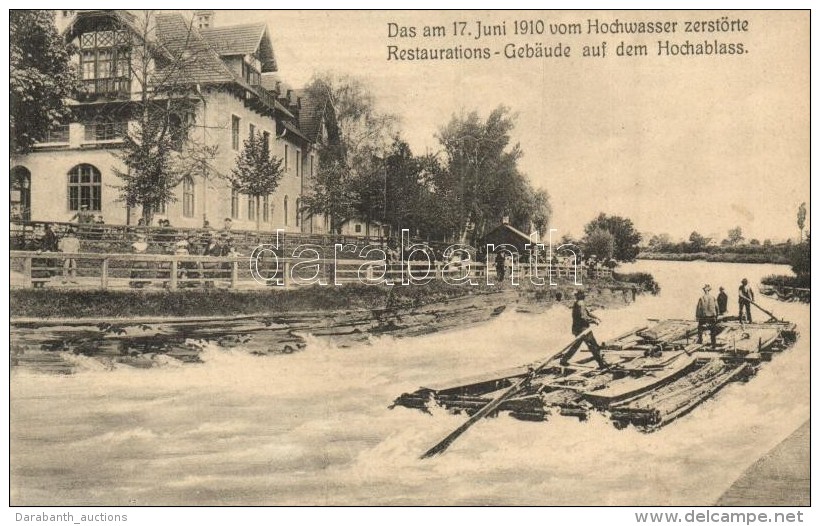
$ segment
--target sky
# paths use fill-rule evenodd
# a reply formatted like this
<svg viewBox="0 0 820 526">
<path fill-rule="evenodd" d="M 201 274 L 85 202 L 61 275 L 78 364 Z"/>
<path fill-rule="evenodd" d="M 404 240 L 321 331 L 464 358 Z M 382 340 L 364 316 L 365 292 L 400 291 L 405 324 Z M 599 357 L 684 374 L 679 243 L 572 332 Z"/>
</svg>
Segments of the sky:
<svg viewBox="0 0 820 526">
<path fill-rule="evenodd" d="M 668 233 L 674 238 L 687 238 L 692 231 L 722 239 L 731 227 L 740 226 L 747 238 L 779 240 L 797 236 L 796 214 L 800 202 L 809 202 L 809 16 L 807 12 L 669 12 L 295 11 L 218 11 L 216 25 L 263 21 L 269 25 L 281 77 L 295 88 L 305 85 L 316 72 L 331 71 L 360 77 L 372 90 L 380 109 L 400 116 L 402 133 L 417 154 L 440 151 L 435 133 L 456 113 L 475 111 L 486 117 L 497 105 L 506 105 L 518 116 L 513 137 L 525 153 L 519 164 L 535 186 L 548 190 L 554 211 L 550 226 L 560 234 L 582 234 L 583 226 L 601 212 L 630 217 L 640 232 Z M 502 53 L 486 61 L 388 61 L 389 45 L 407 48 L 489 47 Z M 588 34 L 588 20 L 678 22 L 675 34 L 658 35 Z M 746 53 L 732 56 L 658 56 L 658 41 L 743 43 Z M 506 44 L 570 46 L 570 58 L 506 59 L 502 54 Z M 547 32 L 550 23 L 581 23 L 582 35 L 513 35 L 514 20 L 543 20 Z M 746 32 L 684 33 L 686 21 L 715 20 L 722 16 L 749 21 Z M 425 25 L 444 25 L 448 34 L 445 38 L 390 38 L 388 28 L 390 22 L 422 32 Z M 619 42 L 647 45 L 647 57 L 619 57 L 614 53 Z M 490 25 L 506 23 L 506 35 L 474 39 L 477 21 Z M 607 41 L 607 57 L 580 57 L 584 45 L 598 46 Z M 471 37 L 452 36 L 455 21 L 464 21 Z"/>
</svg>

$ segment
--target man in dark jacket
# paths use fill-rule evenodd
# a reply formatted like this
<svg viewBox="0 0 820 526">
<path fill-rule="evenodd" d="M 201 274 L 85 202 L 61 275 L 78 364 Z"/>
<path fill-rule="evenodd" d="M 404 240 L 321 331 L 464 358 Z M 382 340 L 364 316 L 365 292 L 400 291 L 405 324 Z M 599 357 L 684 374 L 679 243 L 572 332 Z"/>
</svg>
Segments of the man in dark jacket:
<svg viewBox="0 0 820 526">
<path fill-rule="evenodd" d="M 598 325 L 601 320 L 593 315 L 586 306 L 584 302 L 585 294 L 582 290 L 575 293 L 576 300 L 572 308 L 572 332 L 574 336 L 578 336 L 593 324 Z M 579 350 L 582 343 L 586 342 L 587 346 L 601 369 L 609 366 L 603 359 L 599 345 L 591 333 L 585 337 L 577 341 L 565 352 L 560 361 L 561 365 L 566 366 L 574 354 Z"/>
<path fill-rule="evenodd" d="M 727 313 L 728 309 L 728 296 L 725 291 L 724 287 L 720 286 L 719 289 L 719 293 L 717 299 L 718 315 L 722 316 Z"/>
</svg>

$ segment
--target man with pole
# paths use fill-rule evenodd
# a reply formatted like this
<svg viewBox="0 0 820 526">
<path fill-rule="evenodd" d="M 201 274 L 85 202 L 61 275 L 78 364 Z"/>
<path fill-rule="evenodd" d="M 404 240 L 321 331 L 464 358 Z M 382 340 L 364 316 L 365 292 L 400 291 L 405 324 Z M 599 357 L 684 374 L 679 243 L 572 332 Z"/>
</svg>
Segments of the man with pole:
<svg viewBox="0 0 820 526">
<path fill-rule="evenodd" d="M 752 323 L 751 308 L 751 303 L 754 302 L 754 293 L 752 289 L 748 284 L 748 279 L 743 278 L 738 291 L 739 311 L 738 320 L 743 322 L 743 313 L 745 308 L 746 314 L 746 320 L 748 323 Z"/>
<path fill-rule="evenodd" d="M 591 313 L 584 303 L 585 295 L 584 291 L 576 291 L 576 300 L 572 308 L 572 331 L 574 336 L 578 336 L 583 333 L 593 324 L 598 325 L 601 320 Z M 576 340 L 573 344 L 561 358 L 560 363 L 563 366 L 567 366 L 573 355 L 579 350 L 582 343 L 586 342 L 587 346 L 601 369 L 605 369 L 609 366 L 604 360 L 601 354 L 600 347 L 590 331 L 585 338 Z"/>
</svg>

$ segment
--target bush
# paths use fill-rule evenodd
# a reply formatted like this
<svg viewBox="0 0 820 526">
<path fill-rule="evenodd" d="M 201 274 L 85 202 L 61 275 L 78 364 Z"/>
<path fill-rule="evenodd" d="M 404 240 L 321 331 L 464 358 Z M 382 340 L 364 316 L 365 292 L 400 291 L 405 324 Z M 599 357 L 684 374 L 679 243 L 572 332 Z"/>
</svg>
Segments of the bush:
<svg viewBox="0 0 820 526">
<path fill-rule="evenodd" d="M 642 290 L 650 292 L 654 295 L 660 293 L 660 287 L 654 279 L 653 275 L 645 272 L 623 273 L 614 272 L 613 277 L 616 281 L 631 283 L 638 285 Z"/>
<path fill-rule="evenodd" d="M 761 279 L 761 284 L 776 287 L 785 287 L 808 288 L 811 286 L 810 280 L 810 276 L 805 274 L 800 276 L 772 275 L 768 275 Z"/>
</svg>

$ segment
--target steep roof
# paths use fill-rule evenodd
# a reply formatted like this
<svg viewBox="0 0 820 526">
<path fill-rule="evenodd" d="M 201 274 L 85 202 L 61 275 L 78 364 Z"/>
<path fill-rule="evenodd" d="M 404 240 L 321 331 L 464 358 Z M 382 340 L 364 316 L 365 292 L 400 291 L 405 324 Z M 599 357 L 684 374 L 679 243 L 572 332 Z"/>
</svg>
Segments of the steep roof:
<svg viewBox="0 0 820 526">
<path fill-rule="evenodd" d="M 193 82 L 234 82 L 238 80 L 236 76 L 227 66 L 216 51 L 208 44 L 196 28 L 189 23 L 178 13 L 164 13 L 156 15 L 157 34 L 160 41 L 167 51 L 175 58 L 174 63 L 178 66 L 175 71 L 169 72 L 176 77 Z"/>
<path fill-rule="evenodd" d="M 303 89 L 294 91 L 301 100 L 301 107 L 299 113 L 299 127 L 310 142 L 319 142 L 326 105 L 323 101 L 309 95 L 308 90 Z"/>
<path fill-rule="evenodd" d="M 231 55 L 256 55 L 262 64 L 262 72 L 270 72 L 278 70 L 266 23 L 256 23 L 221 27 L 214 27 L 204 28 L 199 30 L 203 37 L 217 53 L 224 56 Z"/>
</svg>

